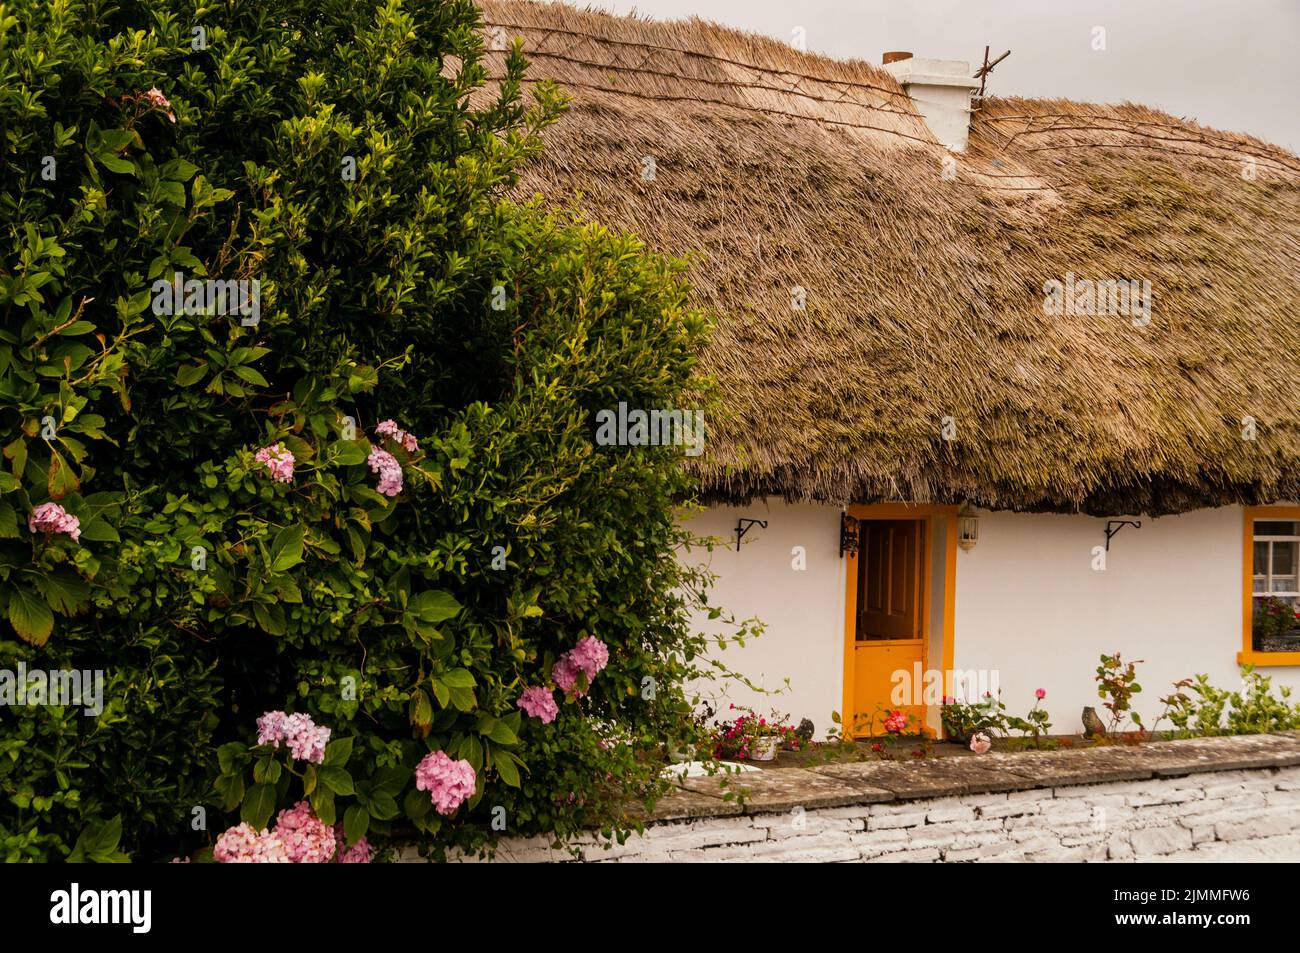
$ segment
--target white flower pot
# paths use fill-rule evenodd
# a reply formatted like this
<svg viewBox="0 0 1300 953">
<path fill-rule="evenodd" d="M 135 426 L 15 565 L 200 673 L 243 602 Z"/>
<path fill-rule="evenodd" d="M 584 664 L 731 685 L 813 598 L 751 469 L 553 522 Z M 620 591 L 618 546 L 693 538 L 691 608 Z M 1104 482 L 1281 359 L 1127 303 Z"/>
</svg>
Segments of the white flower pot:
<svg viewBox="0 0 1300 953">
<path fill-rule="evenodd" d="M 756 740 L 751 748 L 750 760 L 760 762 L 768 762 L 776 760 L 780 739 L 776 736 L 765 736 Z"/>
</svg>

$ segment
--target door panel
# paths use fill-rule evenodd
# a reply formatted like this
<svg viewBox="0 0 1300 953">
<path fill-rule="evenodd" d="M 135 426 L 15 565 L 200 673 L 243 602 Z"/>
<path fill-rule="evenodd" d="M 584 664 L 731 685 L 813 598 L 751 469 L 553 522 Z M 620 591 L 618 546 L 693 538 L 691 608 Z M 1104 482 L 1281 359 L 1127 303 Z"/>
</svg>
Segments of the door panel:
<svg viewBox="0 0 1300 953">
<path fill-rule="evenodd" d="M 859 552 L 859 617 L 856 637 L 859 641 L 913 639 L 920 638 L 921 540 L 923 523 L 917 519 L 862 522 Z"/>
<path fill-rule="evenodd" d="M 924 705 L 893 705 L 891 697 L 894 687 L 894 673 L 902 669 L 911 674 L 916 666 L 925 666 L 925 628 L 923 620 L 925 585 L 925 520 L 862 520 L 860 526 L 858 555 L 856 632 L 852 656 L 854 668 L 853 689 L 854 734 L 862 735 L 883 733 L 883 719 L 888 711 L 898 709 L 913 717 L 912 730 L 919 730 L 925 716 Z"/>
</svg>

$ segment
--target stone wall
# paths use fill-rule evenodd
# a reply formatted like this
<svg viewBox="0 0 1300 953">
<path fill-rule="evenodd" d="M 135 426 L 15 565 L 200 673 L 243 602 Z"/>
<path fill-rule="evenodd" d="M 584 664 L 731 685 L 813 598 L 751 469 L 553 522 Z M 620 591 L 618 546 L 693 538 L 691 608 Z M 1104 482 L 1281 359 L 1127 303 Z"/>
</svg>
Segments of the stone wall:
<svg viewBox="0 0 1300 953">
<path fill-rule="evenodd" d="M 575 843 L 576 852 L 553 850 L 543 838 L 508 839 L 499 846 L 496 861 L 534 862 L 583 860 L 588 862 L 795 861 L 866 862 L 1300 860 L 1300 735 L 1286 733 L 1153 744 L 1142 747 L 949 759 L 911 764 L 880 762 L 829 765 L 812 769 L 774 769 L 728 781 L 696 778 L 659 807 L 660 819 L 622 845 L 607 846 L 593 837 Z M 710 805 L 708 786 L 742 788 L 750 795 L 744 806 L 717 798 Z M 956 788 L 952 795 L 909 797 L 908 791 L 940 791 L 946 783 Z M 1025 772 L 1018 783 L 1008 780 L 1013 769 Z"/>
</svg>

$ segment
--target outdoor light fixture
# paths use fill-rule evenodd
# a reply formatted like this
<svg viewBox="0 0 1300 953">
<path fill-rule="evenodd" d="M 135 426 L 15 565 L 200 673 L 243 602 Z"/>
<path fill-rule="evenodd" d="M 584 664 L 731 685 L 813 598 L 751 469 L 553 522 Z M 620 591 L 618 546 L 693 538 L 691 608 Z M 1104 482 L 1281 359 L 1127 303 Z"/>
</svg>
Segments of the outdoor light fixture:
<svg viewBox="0 0 1300 953">
<path fill-rule="evenodd" d="M 963 506 L 957 514 L 958 526 L 958 545 L 967 552 L 975 546 L 979 538 L 979 519 L 968 504 Z"/>
</svg>

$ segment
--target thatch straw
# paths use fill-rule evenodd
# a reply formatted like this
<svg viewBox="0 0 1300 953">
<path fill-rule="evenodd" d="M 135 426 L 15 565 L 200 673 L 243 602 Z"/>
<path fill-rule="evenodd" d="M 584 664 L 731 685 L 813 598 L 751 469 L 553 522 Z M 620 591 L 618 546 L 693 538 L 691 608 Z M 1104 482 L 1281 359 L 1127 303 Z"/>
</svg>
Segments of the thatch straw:
<svg viewBox="0 0 1300 953">
<path fill-rule="evenodd" d="M 574 96 L 572 110 L 547 136 L 547 153 L 526 177 L 521 191 L 586 209 L 596 220 L 639 233 L 654 249 L 692 255 L 697 303 L 717 313 L 719 324 L 701 365 L 718 379 L 730 416 L 711 423 L 707 451 L 694 463 L 711 498 L 741 500 L 769 492 L 792 499 L 962 501 L 1003 508 L 1165 513 L 1218 504 L 1300 498 L 1300 158 L 1281 148 L 1135 105 L 1101 106 L 1053 100 L 989 99 L 982 104 L 953 182 L 942 178 L 945 155 L 892 76 L 873 66 L 804 54 L 778 42 L 693 20 L 660 23 L 517 0 L 486 0 L 484 19 L 524 38 L 534 78 L 554 78 Z M 1044 282 L 1078 278 L 1148 280 L 1154 297 L 1151 324 L 1135 328 L 1128 315 L 1045 316 Z M 807 289 L 806 310 L 791 308 L 792 286 Z M 942 418 L 953 417 L 957 439 L 943 440 Z M 1257 420 L 1256 440 L 1242 438 L 1246 416 Z M 654 157 L 654 181 L 642 179 L 644 156 Z"/>
</svg>

